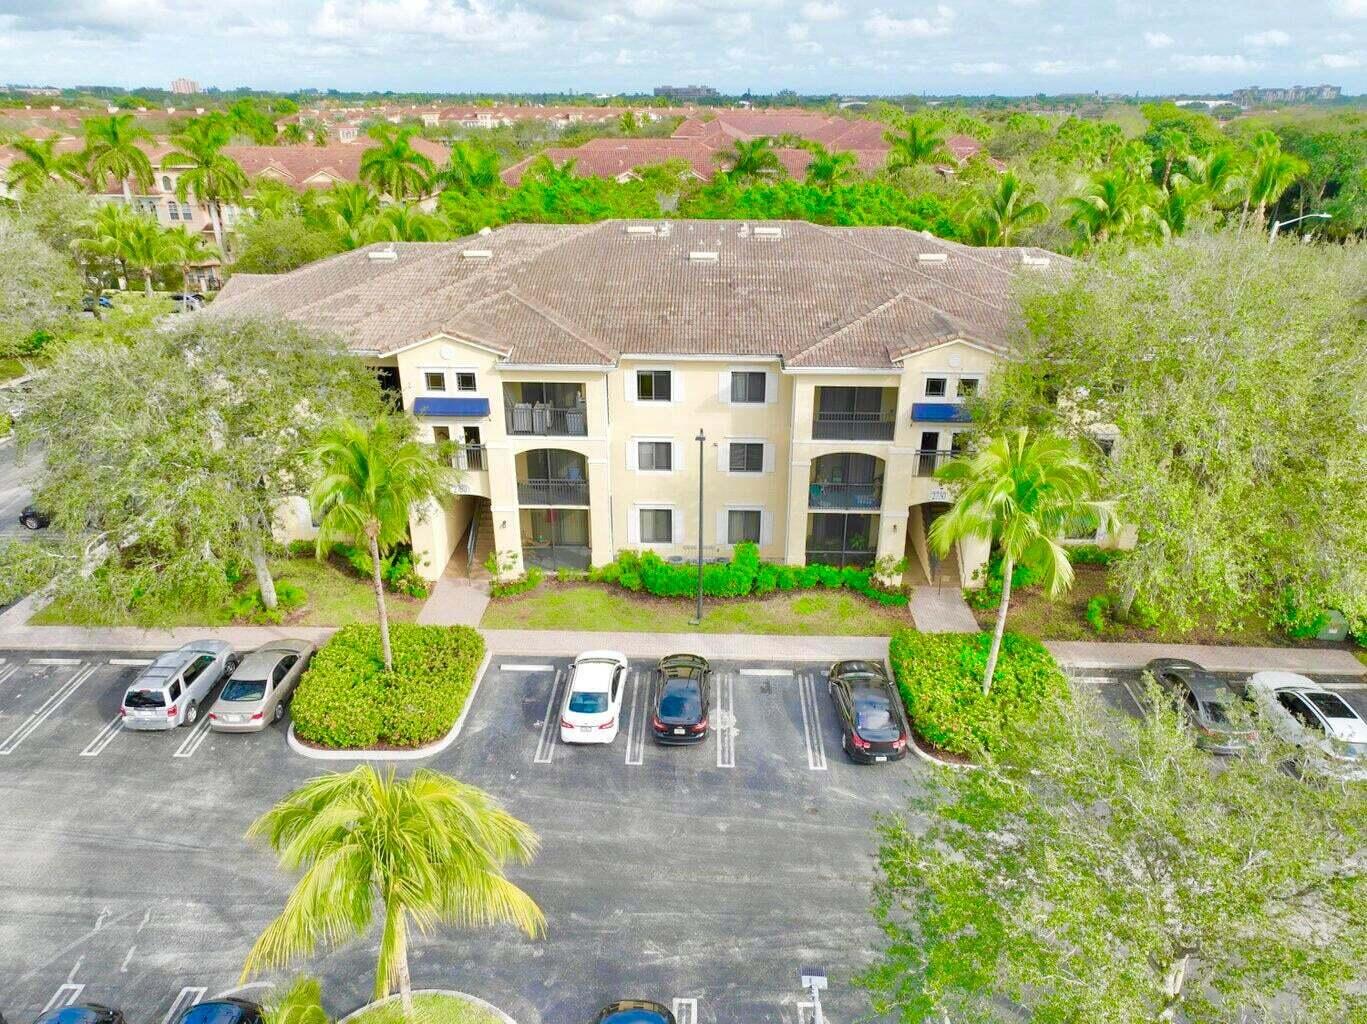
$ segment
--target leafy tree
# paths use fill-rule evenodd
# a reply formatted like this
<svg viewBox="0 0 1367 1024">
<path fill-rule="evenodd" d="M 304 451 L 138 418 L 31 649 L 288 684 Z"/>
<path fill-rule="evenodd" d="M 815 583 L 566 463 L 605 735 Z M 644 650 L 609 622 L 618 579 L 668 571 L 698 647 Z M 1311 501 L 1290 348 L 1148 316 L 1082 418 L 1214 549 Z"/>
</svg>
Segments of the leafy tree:
<svg viewBox="0 0 1367 1024">
<path fill-rule="evenodd" d="M 275 141 L 277 145 L 301 145 L 308 141 L 308 134 L 302 123 L 298 121 L 293 121 L 280 128 L 279 133 Z"/>
<path fill-rule="evenodd" d="M 1156 175 L 1160 187 L 1164 189 L 1168 187 L 1174 164 L 1186 159 L 1191 154 L 1191 141 L 1185 131 L 1173 128 L 1159 132 L 1154 142 L 1158 158 L 1157 163 L 1161 163 L 1161 172 Z"/>
<path fill-rule="evenodd" d="M 1025 328 L 1014 357 L 994 377 L 984 421 L 992 429 L 1023 423 L 1071 434 L 1092 446 L 1092 424 L 1110 424 L 1120 433 L 1112 458 L 1097 460 L 1121 520 L 1136 532 L 1135 548 L 1109 570 L 1123 610 L 1139 597 L 1172 629 L 1189 629 L 1202 620 L 1221 628 L 1264 622 L 1288 595 L 1302 609 L 1336 608 L 1367 630 L 1367 536 L 1361 528 L 1367 503 L 1367 446 L 1352 443 L 1363 431 L 1367 365 L 1361 357 L 1364 317 L 1361 283 L 1367 279 L 1367 250 L 1360 244 L 1319 248 L 1288 239 L 1270 247 L 1263 236 L 1225 233 L 1176 239 L 1163 247 L 1101 252 L 1064 275 L 1031 277 L 1021 281 Z"/>
<path fill-rule="evenodd" d="M 890 147 L 886 166 L 889 171 L 929 163 L 952 162 L 952 158 L 945 145 L 943 136 L 937 126 L 925 118 L 913 117 L 905 121 L 900 131 L 887 131 L 884 136 Z"/>
<path fill-rule="evenodd" d="M 1276 126 L 1276 131 L 1285 149 L 1306 161 L 1307 171 L 1281 197 L 1272 216 L 1284 220 L 1312 212 L 1328 212 L 1332 219 L 1327 222 L 1316 222 L 1316 235 L 1342 238 L 1355 234 L 1362 236 L 1367 230 L 1367 124 L 1340 116 L 1304 121 L 1298 120 Z"/>
<path fill-rule="evenodd" d="M 1265 213 L 1268 206 L 1275 203 L 1286 190 L 1309 170 L 1307 163 L 1298 157 L 1282 150 L 1280 141 L 1273 132 L 1261 132 L 1255 139 L 1256 149 L 1250 171 L 1247 177 L 1243 213 L 1245 219 L 1252 207 L 1255 223 L 1261 226 L 1265 221 Z"/>
<path fill-rule="evenodd" d="M 204 264 L 217 257 L 218 253 L 210 246 L 206 244 L 201 234 L 191 231 L 183 225 L 166 230 L 164 234 L 167 246 L 181 272 L 182 302 L 182 312 L 189 312 L 189 296 L 191 292 L 190 275 L 193 267 Z"/>
<path fill-rule="evenodd" d="M 70 261 L 51 247 L 24 223 L 0 216 L 0 359 L 25 354 L 35 335 L 45 335 L 59 330 L 76 309 L 81 292 L 81 283 Z"/>
<path fill-rule="evenodd" d="M 262 108 L 253 97 L 245 97 L 233 102 L 227 110 L 225 118 L 230 137 L 241 137 L 252 143 L 259 145 L 271 145 L 276 141 L 277 129 L 274 118 Z"/>
<path fill-rule="evenodd" d="M 209 208 L 216 246 L 226 254 L 222 212 L 223 204 L 241 204 L 248 186 L 247 176 L 235 160 L 222 151 L 231 138 L 231 131 L 222 118 L 211 117 L 191 120 L 181 133 L 172 138 L 174 150 L 163 158 L 163 165 L 180 169 L 176 182 L 176 195 L 184 203 L 190 193 Z"/>
<path fill-rule="evenodd" d="M 313 226 L 300 214 L 291 213 L 275 216 L 260 216 L 241 223 L 237 229 L 238 251 L 233 270 L 244 273 L 273 274 L 283 273 L 341 251 L 341 245 L 331 232 Z"/>
<path fill-rule="evenodd" d="M 263 176 L 253 180 L 250 184 L 246 205 L 247 209 L 258 218 L 268 218 L 302 214 L 303 204 L 299 193 L 283 182 L 273 178 Z M 316 190 L 312 190 L 307 194 L 312 197 L 316 195 Z"/>
<path fill-rule="evenodd" d="M 736 140 L 730 149 L 717 153 L 715 159 L 723 166 L 728 177 L 735 183 L 782 176 L 784 169 L 778 155 L 774 150 L 772 140 L 765 136 L 751 140 Z"/>
<path fill-rule="evenodd" d="M 443 240 L 450 236 L 445 224 L 440 218 L 422 211 L 415 204 L 399 203 L 386 206 L 369 222 L 369 240 L 376 241 L 430 242 Z"/>
<path fill-rule="evenodd" d="M 366 149 L 362 155 L 359 174 L 362 181 L 371 185 L 380 193 L 396 200 L 421 196 L 429 191 L 436 168 L 432 160 L 412 147 L 411 140 L 416 133 L 416 128 L 381 124 L 370 128 L 369 135 L 377 144 Z"/>
<path fill-rule="evenodd" d="M 502 184 L 499 174 L 499 159 L 497 153 L 473 141 L 458 141 L 452 146 L 447 165 L 434 176 L 433 187 L 440 189 L 452 189 L 462 193 L 485 193 L 495 190 Z"/>
<path fill-rule="evenodd" d="M 271 999 L 264 1008 L 266 1021 L 270 1024 L 330 1024 L 330 1019 L 322 1004 L 322 990 L 318 979 L 310 977 L 299 977 L 283 992 Z"/>
<path fill-rule="evenodd" d="M 763 182 L 741 187 L 722 176 L 705 187 L 684 197 L 679 204 L 679 215 L 690 218 L 761 219 L 793 219 L 833 225 L 892 225 L 933 232 L 940 237 L 955 238 L 958 228 L 943 205 L 933 196 L 914 197 L 886 180 L 868 180 L 824 189 L 807 183 L 788 180 Z"/>
<path fill-rule="evenodd" d="M 438 923 L 469 927 L 509 923 L 533 938 L 545 933 L 544 916 L 533 899 L 504 876 L 507 863 L 530 863 L 539 842 L 531 828 L 508 814 L 487 793 L 423 767 L 404 779 L 363 764 L 348 772 L 321 776 L 306 783 L 253 823 L 247 836 L 264 838 L 278 852 L 282 868 L 304 871 L 281 914 L 257 939 L 246 959 L 242 979 L 261 969 L 281 966 L 320 947 L 338 944 L 367 932 L 379 910 L 382 920 L 374 993 L 379 1000 L 397 986 L 406 1017 L 414 1012 L 408 957 L 410 928 L 425 933 Z"/>
<path fill-rule="evenodd" d="M 370 557 L 385 669 L 393 670 L 393 662 L 381 568 L 381 557 L 408 536 L 410 515 L 422 511 L 446 491 L 452 472 L 437 459 L 430 447 L 417 442 L 410 420 L 394 416 L 381 416 L 363 424 L 353 419 L 340 419 L 324 431 L 313 452 L 320 471 L 310 497 L 320 526 L 317 543 L 320 559 L 337 539 L 365 546 Z"/>
<path fill-rule="evenodd" d="M 317 474 L 312 454 L 327 419 L 347 410 L 367 415 L 382 405 L 374 376 L 336 341 L 282 321 L 231 320 L 203 314 L 173 330 L 149 329 L 132 344 L 103 338 L 62 349 L 49 368 L 36 379 L 16 432 L 20 456 L 42 444 L 45 468 L 36 491 L 38 503 L 52 515 L 56 529 L 104 560 L 94 573 L 80 573 L 84 559 L 77 559 L 60 587 L 74 606 L 135 614 L 173 602 L 221 601 L 243 566 L 252 567 L 268 608 L 274 605 L 274 587 L 267 560 L 274 522 L 286 497 L 306 493 Z"/>
<path fill-rule="evenodd" d="M 809 147 L 812 156 L 805 173 L 806 182 L 828 190 L 836 185 L 848 183 L 857 173 L 857 156 L 850 151 L 832 152 L 819 144 L 813 144 Z"/>
<path fill-rule="evenodd" d="M 1188 182 L 1201 188 L 1205 196 L 1218 208 L 1224 208 L 1235 202 L 1243 190 L 1246 170 L 1242 157 L 1233 146 L 1225 145 L 1208 150 L 1203 156 L 1187 156 L 1178 175 Z"/>
<path fill-rule="evenodd" d="M 630 110 L 625 110 L 619 116 L 617 122 L 617 126 L 622 135 L 629 137 L 635 136 L 641 128 L 634 112 Z"/>
<path fill-rule="evenodd" d="M 46 187 L 55 181 L 78 182 L 81 178 L 81 166 L 78 154 L 57 152 L 60 136 L 37 140 L 20 135 L 8 143 L 18 153 L 18 157 L 11 165 L 6 180 L 7 186 L 11 189 L 29 193 Z"/>
<path fill-rule="evenodd" d="M 144 191 L 150 191 L 154 186 L 153 173 L 149 159 L 138 142 L 151 143 L 155 140 L 150 132 L 137 124 L 133 114 L 116 114 L 105 117 L 89 118 L 84 123 L 84 148 L 82 159 L 92 185 L 99 187 L 112 178 L 121 184 L 125 205 L 132 206 L 131 179 Z"/>
<path fill-rule="evenodd" d="M 146 297 L 150 299 L 153 293 L 153 279 L 158 272 L 170 266 L 178 264 L 183 251 L 165 230 L 152 217 L 135 217 L 130 231 L 123 240 L 120 255 L 125 266 L 142 273 Z"/>
<path fill-rule="evenodd" d="M 1082 194 L 1065 201 L 1071 212 L 1066 223 L 1076 231 L 1081 244 L 1102 243 L 1112 239 L 1135 241 L 1161 236 L 1163 223 L 1156 208 L 1160 200 L 1158 193 L 1146 179 L 1121 170 L 1111 170 L 1098 175 Z"/>
<path fill-rule="evenodd" d="M 130 205 L 104 204 L 97 207 L 80 227 L 79 237 L 72 243 L 75 253 L 97 266 L 102 263 L 114 267 L 120 289 L 125 288 L 129 265 L 128 254 L 134 236 L 151 218 L 136 212 Z"/>
<path fill-rule="evenodd" d="M 379 211 L 379 198 L 367 184 L 359 183 L 338 183 L 330 188 L 306 215 L 315 224 L 329 231 L 342 249 L 351 250 L 369 242 L 370 224 Z"/>
<path fill-rule="evenodd" d="M 910 1024 L 948 1021 L 1126 1024 L 1137 1021 L 1237 1024 L 1252 1021 L 1347 1023 L 1362 1020 L 1361 970 L 1367 951 L 1367 878 L 1362 861 L 1367 813 L 1363 787 L 1312 786 L 1283 770 L 1285 752 L 1270 742 L 1215 769 L 1189 726 L 1154 689 L 1143 721 L 1119 718 L 1088 691 L 1043 716 L 1037 728 L 1013 731 L 980 771 L 938 773 L 906 813 L 883 819 L 874 912 L 887 940 L 877 963 L 859 979 L 873 996 L 874 1012 Z"/>
<path fill-rule="evenodd" d="M 1017 231 L 1048 219 L 1049 209 L 1044 203 L 1031 199 L 1032 185 L 1021 180 L 1013 171 L 1007 171 L 997 180 L 995 187 L 974 197 L 964 218 L 964 235 L 972 244 L 988 246 L 1008 246 L 1013 244 Z"/>
<path fill-rule="evenodd" d="M 1029 428 L 1022 427 L 1011 433 L 993 437 L 977 452 L 948 461 L 935 475 L 954 489 L 953 507 L 933 522 L 928 539 L 941 558 L 961 539 L 974 538 L 990 542 L 1002 556 L 1002 593 L 983 683 L 984 695 L 990 691 L 1007 618 L 1015 566 L 1023 565 L 1037 572 L 1051 599 L 1060 595 L 1072 585 L 1073 575 L 1069 552 L 1061 542 L 1068 524 L 1081 517 L 1093 517 L 1109 527 L 1114 521 L 1110 503 L 1094 500 L 1098 482 L 1093 467 L 1070 440 L 1048 435 L 1031 436 Z"/>
</svg>

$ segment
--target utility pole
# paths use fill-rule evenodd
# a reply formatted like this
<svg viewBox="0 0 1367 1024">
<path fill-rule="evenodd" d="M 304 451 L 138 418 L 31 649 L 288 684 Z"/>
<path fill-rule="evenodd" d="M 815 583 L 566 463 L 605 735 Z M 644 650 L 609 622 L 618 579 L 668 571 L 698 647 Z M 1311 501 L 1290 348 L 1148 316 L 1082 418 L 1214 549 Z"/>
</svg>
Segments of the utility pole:
<svg viewBox="0 0 1367 1024">
<path fill-rule="evenodd" d="M 695 439 L 698 443 L 698 495 L 697 569 L 698 573 L 696 614 L 690 625 L 701 626 L 703 611 L 703 556 L 704 494 L 704 446 L 706 439 L 701 427 Z"/>
<path fill-rule="evenodd" d="M 819 992 L 828 988 L 828 979 L 825 973 L 821 969 L 813 967 L 803 967 L 798 970 L 800 985 L 811 993 L 813 1007 L 813 1024 L 824 1024 L 824 1019 Z"/>
</svg>

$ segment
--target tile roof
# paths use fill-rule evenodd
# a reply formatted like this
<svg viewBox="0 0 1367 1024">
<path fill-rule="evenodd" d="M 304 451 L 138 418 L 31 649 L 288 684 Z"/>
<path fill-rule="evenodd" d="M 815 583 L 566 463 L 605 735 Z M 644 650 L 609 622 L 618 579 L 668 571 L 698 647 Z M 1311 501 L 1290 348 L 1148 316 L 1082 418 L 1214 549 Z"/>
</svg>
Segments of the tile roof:
<svg viewBox="0 0 1367 1024">
<path fill-rule="evenodd" d="M 589 225 L 512 225 L 452 243 L 395 243 L 395 259 L 371 259 L 381 244 L 334 257 L 275 278 L 240 275 L 231 279 L 207 312 L 211 315 L 277 315 L 341 335 L 356 351 L 388 353 L 443 332 L 489 347 L 513 364 L 610 366 L 624 354 L 774 356 L 795 367 L 894 368 L 896 359 L 950 338 L 964 337 L 1000 351 L 1006 348 L 1013 322 L 1012 279 L 1016 273 L 1051 270 L 1020 265 L 1022 254 L 1051 255 L 1031 249 L 978 249 L 900 228 L 832 228 L 801 222 L 771 222 L 782 237 L 759 236 L 751 223 L 733 221 L 605 222 Z M 689 259 L 698 251 L 717 253 L 715 262 Z M 1070 263 L 1065 257 L 1051 256 L 1053 272 Z M 487 259 L 462 255 L 476 248 L 493 254 Z M 921 254 L 944 255 L 943 261 L 918 259 Z"/>
</svg>

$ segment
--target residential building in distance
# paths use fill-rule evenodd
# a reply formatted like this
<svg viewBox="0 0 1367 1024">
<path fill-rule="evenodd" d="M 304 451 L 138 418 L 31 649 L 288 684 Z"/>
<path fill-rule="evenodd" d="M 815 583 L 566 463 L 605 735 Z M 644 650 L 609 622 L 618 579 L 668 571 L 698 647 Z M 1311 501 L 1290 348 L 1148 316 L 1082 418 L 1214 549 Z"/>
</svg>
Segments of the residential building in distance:
<svg viewBox="0 0 1367 1024">
<path fill-rule="evenodd" d="M 1342 91 L 1341 86 L 1327 85 L 1307 86 L 1296 85 L 1291 87 L 1265 88 L 1254 86 L 1233 90 L 1232 97 L 1235 103 L 1245 106 L 1249 106 L 1260 103 L 1291 103 L 1335 101 L 1341 97 Z"/>
<path fill-rule="evenodd" d="M 591 225 L 510 225 L 455 242 L 378 244 L 278 276 L 234 275 L 205 316 L 279 315 L 342 336 L 416 415 L 426 440 L 459 442 L 462 479 L 447 499 L 411 524 L 422 574 L 436 579 L 482 521 L 492 530 L 492 549 L 516 554 L 518 564 L 577 568 L 609 562 L 621 550 L 651 550 L 670 560 L 693 559 L 700 539 L 707 559 L 727 559 L 738 542 L 754 541 L 767 560 L 870 566 L 879 556 L 909 561 L 908 580 L 970 587 L 987 554 L 986 544 L 966 543 L 942 562 L 926 546 L 927 529 L 951 498 L 932 475 L 962 445 L 969 405 L 1006 353 L 1013 318 L 1011 288 L 1017 274 L 1054 273 L 1069 260 L 1034 248 L 973 248 L 900 228 L 831 228 L 803 222 L 609 221 Z M 302 500 L 283 528 L 289 536 L 307 536 L 310 520 Z M 699 473 L 706 488 L 699 539 Z"/>
<path fill-rule="evenodd" d="M 719 98 L 720 94 L 715 88 L 703 85 L 674 86 L 662 85 L 654 88 L 653 93 L 655 97 L 665 98 L 675 103 L 695 103 L 700 101 Z"/>
<path fill-rule="evenodd" d="M 198 94 L 201 90 L 198 82 L 190 79 L 181 77 L 173 80 L 170 86 L 170 90 L 173 94 L 184 95 L 189 95 Z"/>
</svg>

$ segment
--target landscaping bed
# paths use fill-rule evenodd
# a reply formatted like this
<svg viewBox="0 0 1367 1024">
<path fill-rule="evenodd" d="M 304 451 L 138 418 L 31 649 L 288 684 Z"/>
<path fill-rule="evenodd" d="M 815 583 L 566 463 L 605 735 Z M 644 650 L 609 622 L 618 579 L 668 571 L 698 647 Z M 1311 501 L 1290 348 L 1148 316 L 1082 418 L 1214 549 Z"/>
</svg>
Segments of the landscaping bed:
<svg viewBox="0 0 1367 1024">
<path fill-rule="evenodd" d="M 391 630 L 394 670 L 384 670 L 378 626 L 356 624 L 342 628 L 319 650 L 301 680 L 290 707 L 295 735 L 302 741 L 322 748 L 351 750 L 410 749 L 432 743 L 450 731 L 463 710 L 484 655 L 484 639 L 474 628 L 396 624 Z"/>
<path fill-rule="evenodd" d="M 455 995 L 432 993 L 414 993 L 414 1016 L 411 1020 L 404 1017 L 400 1000 L 394 997 L 366 1008 L 346 1018 L 346 1024 L 410 1024 L 414 1020 L 426 1024 L 504 1024 L 504 1020 L 478 1004 Z"/>
<path fill-rule="evenodd" d="M 1068 681 L 1048 651 L 1035 639 L 1009 633 L 1005 635 L 989 695 L 982 694 L 982 681 L 991 640 L 991 634 L 926 634 L 903 628 L 893 635 L 889 650 L 889 662 L 915 733 L 932 752 L 953 755 L 950 760 L 972 760 L 991 750 L 995 739 L 1005 730 L 1024 727 L 1049 703 L 1064 698 Z"/>
</svg>

